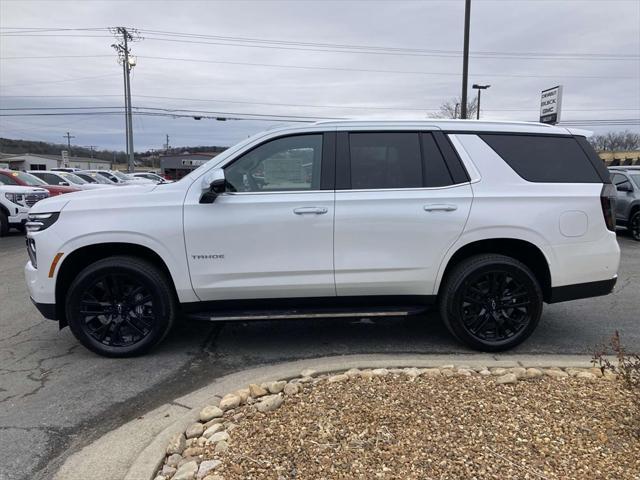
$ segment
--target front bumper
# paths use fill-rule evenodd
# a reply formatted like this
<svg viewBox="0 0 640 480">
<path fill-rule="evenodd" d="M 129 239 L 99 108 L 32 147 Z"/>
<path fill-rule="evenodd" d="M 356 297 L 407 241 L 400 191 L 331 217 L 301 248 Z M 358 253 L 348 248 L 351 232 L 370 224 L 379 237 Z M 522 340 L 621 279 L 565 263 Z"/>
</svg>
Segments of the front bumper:
<svg viewBox="0 0 640 480">
<path fill-rule="evenodd" d="M 12 225 L 18 225 L 26 223 L 27 221 L 29 209 L 22 207 L 16 206 L 12 207 L 10 213 L 14 213 L 8 217 L 8 223 Z"/>
<path fill-rule="evenodd" d="M 32 297 L 31 299 L 32 303 L 34 304 L 41 314 L 44 317 L 51 320 L 57 320 L 56 309 L 56 304 L 49 304 L 36 302 Z"/>
</svg>

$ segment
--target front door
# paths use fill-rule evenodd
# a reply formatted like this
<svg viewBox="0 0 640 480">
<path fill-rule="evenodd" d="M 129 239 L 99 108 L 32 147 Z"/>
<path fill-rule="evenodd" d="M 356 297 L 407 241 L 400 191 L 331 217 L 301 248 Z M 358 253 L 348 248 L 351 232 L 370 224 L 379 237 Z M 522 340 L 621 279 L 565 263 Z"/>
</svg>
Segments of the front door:
<svg viewBox="0 0 640 480">
<path fill-rule="evenodd" d="M 186 249 L 193 288 L 201 300 L 313 297 L 336 296 L 333 267 L 333 241 L 334 195 L 333 186 L 322 181 L 323 164 L 333 161 L 333 149 L 323 145 L 331 134 L 318 133 L 283 137 L 267 141 L 224 166 L 227 190 L 211 204 L 200 204 L 197 197 L 186 201 L 184 209 L 184 222 Z"/>
<path fill-rule="evenodd" d="M 455 155 L 445 136 L 439 133 L 397 132 L 339 132 L 338 143 L 335 232 L 335 265 L 336 287 L 338 296 L 385 295 L 428 296 L 433 294 L 435 280 L 442 259 L 462 232 L 470 210 L 472 191 L 461 163 L 449 164 L 442 151 L 446 146 L 449 150 L 444 154 Z"/>
</svg>

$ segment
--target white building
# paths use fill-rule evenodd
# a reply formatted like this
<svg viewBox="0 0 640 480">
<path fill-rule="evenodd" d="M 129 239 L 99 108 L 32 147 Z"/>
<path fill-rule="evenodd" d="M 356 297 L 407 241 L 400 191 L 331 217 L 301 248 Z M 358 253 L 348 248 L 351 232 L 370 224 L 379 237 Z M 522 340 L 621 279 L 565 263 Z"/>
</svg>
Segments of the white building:
<svg viewBox="0 0 640 480">
<path fill-rule="evenodd" d="M 8 164 L 9 168 L 15 170 L 49 170 L 53 168 L 68 167 L 73 167 L 83 169 L 109 169 L 111 166 L 111 162 L 99 159 L 84 157 L 69 157 L 67 161 L 67 165 L 63 164 L 62 157 L 57 155 L 35 154 L 28 153 L 24 154 L 19 154 L 11 155 L 3 154 L 0 162 L 4 164 Z"/>
</svg>

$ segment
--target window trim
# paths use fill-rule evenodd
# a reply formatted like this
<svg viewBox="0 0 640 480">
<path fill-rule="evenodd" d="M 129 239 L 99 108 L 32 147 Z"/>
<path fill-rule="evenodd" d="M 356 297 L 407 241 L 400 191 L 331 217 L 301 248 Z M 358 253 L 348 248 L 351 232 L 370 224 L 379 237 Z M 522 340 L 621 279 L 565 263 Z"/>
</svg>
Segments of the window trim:
<svg viewBox="0 0 640 480">
<path fill-rule="evenodd" d="M 254 150 L 270 142 L 286 138 L 305 136 L 321 136 L 322 150 L 320 181 L 320 189 L 288 190 L 260 191 L 252 192 L 225 192 L 220 195 L 264 195 L 302 193 L 314 193 L 326 191 L 334 191 L 335 179 L 335 131 L 310 131 L 308 132 L 302 132 L 290 133 L 278 136 L 270 137 L 246 150 L 231 158 L 225 163 L 216 167 L 217 168 L 225 169 Z"/>
<path fill-rule="evenodd" d="M 411 130 L 358 129 L 356 130 L 341 130 L 337 132 L 335 163 L 336 176 L 335 187 L 336 191 L 374 192 L 439 190 L 452 188 L 471 183 L 465 166 L 447 136 L 438 130 L 423 130 L 419 129 Z M 418 140 L 422 171 L 422 187 L 371 188 L 352 188 L 351 181 L 351 167 L 349 135 L 362 133 L 410 133 L 418 135 Z M 452 184 L 443 186 L 427 187 L 425 181 L 426 167 L 423 149 L 423 135 L 432 135 L 443 158 L 452 180 Z M 466 178 L 456 177 L 452 171 L 452 163 L 462 169 Z M 443 145 L 449 145 L 450 151 L 443 152 Z M 442 136 L 439 143 L 436 133 L 440 133 Z"/>
</svg>

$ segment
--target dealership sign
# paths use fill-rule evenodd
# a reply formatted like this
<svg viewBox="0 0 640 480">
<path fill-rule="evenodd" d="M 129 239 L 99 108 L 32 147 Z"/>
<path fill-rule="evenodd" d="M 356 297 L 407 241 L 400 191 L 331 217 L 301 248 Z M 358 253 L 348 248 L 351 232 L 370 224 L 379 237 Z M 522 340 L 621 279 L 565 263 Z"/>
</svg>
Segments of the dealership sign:
<svg viewBox="0 0 640 480">
<path fill-rule="evenodd" d="M 541 91 L 540 118 L 540 123 L 557 124 L 560 120 L 562 97 L 562 85 Z"/>
</svg>

